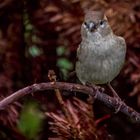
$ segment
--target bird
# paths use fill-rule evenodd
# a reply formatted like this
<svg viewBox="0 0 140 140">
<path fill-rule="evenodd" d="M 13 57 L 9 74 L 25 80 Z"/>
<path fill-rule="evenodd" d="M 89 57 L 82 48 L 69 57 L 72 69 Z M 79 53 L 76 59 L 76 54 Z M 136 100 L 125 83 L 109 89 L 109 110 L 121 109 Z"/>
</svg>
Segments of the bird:
<svg viewBox="0 0 140 140">
<path fill-rule="evenodd" d="M 125 62 L 126 52 L 126 43 L 124 38 L 116 35 L 113 32 L 106 16 L 103 11 L 94 11 L 88 10 L 85 14 L 84 20 L 81 26 L 81 42 L 77 49 L 77 60 L 75 68 L 76 72 L 76 74 L 80 82 L 84 85 L 86 85 L 86 83 L 90 83 L 96 85 L 98 85 L 107 84 L 112 91 L 114 96 L 118 97 L 117 93 L 115 92 L 110 83 L 120 72 Z"/>
</svg>

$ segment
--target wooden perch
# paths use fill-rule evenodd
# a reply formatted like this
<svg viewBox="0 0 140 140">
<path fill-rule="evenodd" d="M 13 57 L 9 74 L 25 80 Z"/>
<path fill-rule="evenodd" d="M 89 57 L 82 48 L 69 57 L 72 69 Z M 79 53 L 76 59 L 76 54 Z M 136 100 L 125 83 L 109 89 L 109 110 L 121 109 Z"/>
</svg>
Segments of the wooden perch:
<svg viewBox="0 0 140 140">
<path fill-rule="evenodd" d="M 94 99 L 96 99 L 100 101 L 110 108 L 114 108 L 116 111 L 119 107 L 119 111 L 126 115 L 132 119 L 137 122 L 140 122 L 140 113 L 136 112 L 135 110 L 128 106 L 122 101 L 120 101 L 114 98 L 115 97 L 110 97 L 110 96 L 104 93 L 102 93 L 98 90 L 93 90 L 93 88 L 79 84 L 70 83 L 58 82 L 50 82 L 46 83 L 34 84 L 33 85 L 25 87 L 26 88 L 21 89 L 0 101 L 0 110 L 2 110 L 6 107 L 11 103 L 12 103 L 22 97 L 28 94 L 29 94 L 41 91 L 50 90 L 58 89 L 72 92 L 79 92 L 90 95 L 94 97 Z"/>
</svg>

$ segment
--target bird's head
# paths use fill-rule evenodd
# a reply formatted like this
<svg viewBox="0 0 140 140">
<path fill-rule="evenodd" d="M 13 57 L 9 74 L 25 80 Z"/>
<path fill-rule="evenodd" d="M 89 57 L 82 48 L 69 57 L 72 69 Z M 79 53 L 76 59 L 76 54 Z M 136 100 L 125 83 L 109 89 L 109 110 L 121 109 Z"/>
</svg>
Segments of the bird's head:
<svg viewBox="0 0 140 140">
<path fill-rule="evenodd" d="M 98 36 L 104 37 L 108 35 L 108 34 L 112 32 L 110 25 L 109 26 L 108 21 L 106 17 L 103 12 L 99 11 L 88 11 L 85 16 L 85 19 L 82 25 L 82 31 L 87 37 Z"/>
</svg>

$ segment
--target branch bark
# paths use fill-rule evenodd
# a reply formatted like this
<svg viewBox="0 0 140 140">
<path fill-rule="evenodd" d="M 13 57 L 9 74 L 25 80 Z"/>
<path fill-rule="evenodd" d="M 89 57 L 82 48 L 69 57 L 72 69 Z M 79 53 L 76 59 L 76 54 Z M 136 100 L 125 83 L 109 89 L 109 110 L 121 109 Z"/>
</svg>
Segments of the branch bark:
<svg viewBox="0 0 140 140">
<path fill-rule="evenodd" d="M 79 92 L 90 95 L 94 97 L 94 99 L 96 99 L 100 101 L 106 105 L 107 106 L 116 110 L 118 110 L 129 117 L 133 120 L 137 122 L 140 122 L 140 113 L 136 112 L 135 110 L 128 106 L 122 101 L 120 101 L 113 97 L 111 97 L 108 95 L 104 93 L 102 93 L 98 90 L 93 90 L 93 88 L 86 86 L 78 84 L 71 83 L 57 82 L 50 82 L 46 83 L 34 84 L 32 85 L 19 90 L 16 92 L 7 97 L 0 101 L 0 110 L 2 110 L 6 108 L 7 106 L 8 105 L 12 103 L 22 97 L 28 94 L 34 93 L 36 92 L 48 90 L 52 90 L 57 89 L 64 90 L 72 92 L 75 91 L 75 92 Z"/>
</svg>

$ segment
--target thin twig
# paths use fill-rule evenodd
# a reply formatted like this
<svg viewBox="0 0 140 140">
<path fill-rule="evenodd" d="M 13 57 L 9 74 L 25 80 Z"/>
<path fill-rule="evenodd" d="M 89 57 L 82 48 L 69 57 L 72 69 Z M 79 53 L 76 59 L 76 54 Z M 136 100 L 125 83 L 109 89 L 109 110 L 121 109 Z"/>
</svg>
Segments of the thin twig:
<svg viewBox="0 0 140 140">
<path fill-rule="evenodd" d="M 74 124 L 70 122 L 72 121 L 71 115 L 69 111 L 65 105 L 65 104 L 62 97 L 61 93 L 59 89 L 54 89 L 54 90 L 56 94 L 56 96 L 60 105 L 61 105 L 61 108 L 63 112 L 67 118 L 69 123 L 72 124 Z M 56 75 L 54 71 L 55 70 L 49 70 L 48 75 L 49 80 L 52 82 L 56 83 Z"/>
<path fill-rule="evenodd" d="M 32 85 L 19 90 L 11 95 L 7 97 L 1 101 L 0 102 L 0 110 L 4 109 L 8 104 L 12 103 L 22 97 L 28 94 L 34 93 L 40 91 L 48 90 L 59 89 L 69 91 L 72 93 L 75 93 L 71 91 L 84 93 L 92 96 L 96 99 L 100 101 L 106 105 L 107 106 L 111 108 L 117 109 L 120 105 L 120 109 L 119 111 L 126 115 L 137 122 L 140 122 L 140 113 L 136 112 L 135 110 L 128 106 L 122 101 L 119 101 L 112 97 L 111 97 L 108 95 L 97 90 L 96 92 L 90 87 L 85 86 L 83 85 L 71 83 L 57 82 L 50 82 L 46 83 L 34 84 Z"/>
</svg>

